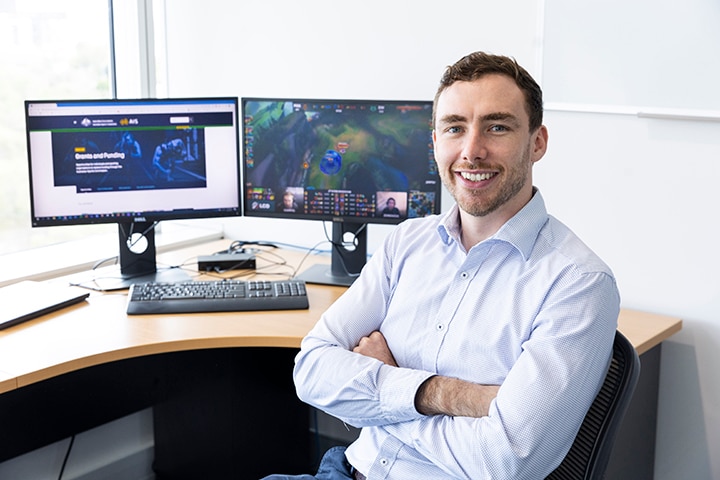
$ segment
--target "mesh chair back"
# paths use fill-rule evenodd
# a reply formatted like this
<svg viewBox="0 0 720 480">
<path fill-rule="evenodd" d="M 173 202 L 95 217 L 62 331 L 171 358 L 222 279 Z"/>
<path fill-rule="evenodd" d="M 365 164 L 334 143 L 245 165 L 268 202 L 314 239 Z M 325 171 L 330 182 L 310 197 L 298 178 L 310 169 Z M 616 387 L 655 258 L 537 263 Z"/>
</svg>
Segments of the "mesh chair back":
<svg viewBox="0 0 720 480">
<path fill-rule="evenodd" d="M 626 411 L 637 383 L 640 371 L 640 363 L 638 355 L 631 343 L 620 332 L 616 331 L 613 349 L 613 356 L 604 383 L 589 410 L 570 450 L 560 465 L 545 480 L 598 480 L 603 478 L 619 425 Z"/>
</svg>

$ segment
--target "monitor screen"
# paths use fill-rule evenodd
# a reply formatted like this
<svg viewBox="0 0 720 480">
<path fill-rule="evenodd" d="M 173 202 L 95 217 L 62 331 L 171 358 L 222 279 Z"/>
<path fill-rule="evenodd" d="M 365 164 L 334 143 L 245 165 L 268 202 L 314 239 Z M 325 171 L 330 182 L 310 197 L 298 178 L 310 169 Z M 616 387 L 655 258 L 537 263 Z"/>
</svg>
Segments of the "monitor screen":
<svg viewBox="0 0 720 480">
<path fill-rule="evenodd" d="M 347 226 L 371 223 L 396 224 L 406 219 L 440 213 L 441 184 L 434 157 L 432 139 L 432 101 L 398 101 L 242 98 L 243 134 L 244 215 L 333 221 L 334 231 L 350 228 L 355 233 L 360 228 Z M 365 264 L 362 244 L 360 264 Z"/>
<path fill-rule="evenodd" d="M 27 136 L 31 187 L 31 213 L 33 226 L 121 222 L 132 221 L 141 217 L 144 221 L 234 215 L 240 214 L 239 158 L 236 97 L 219 99 L 56 101 L 26 101 Z"/>
<path fill-rule="evenodd" d="M 405 219 L 439 212 L 440 182 L 433 152 L 431 119 L 432 101 L 372 101 L 242 98 L 244 124 L 244 172 L 246 201 L 244 211 L 246 215 L 269 216 L 368 223 L 398 223 Z"/>
<path fill-rule="evenodd" d="M 156 222 L 166 220 L 241 215 L 240 158 L 237 97 L 221 98 L 172 99 L 25 101 L 25 107 L 31 202 L 31 221 L 33 226 L 109 223 L 120 223 L 121 248 L 132 232 L 150 233 Z M 152 256 L 150 268 L 155 269 L 153 244 Z"/>
</svg>

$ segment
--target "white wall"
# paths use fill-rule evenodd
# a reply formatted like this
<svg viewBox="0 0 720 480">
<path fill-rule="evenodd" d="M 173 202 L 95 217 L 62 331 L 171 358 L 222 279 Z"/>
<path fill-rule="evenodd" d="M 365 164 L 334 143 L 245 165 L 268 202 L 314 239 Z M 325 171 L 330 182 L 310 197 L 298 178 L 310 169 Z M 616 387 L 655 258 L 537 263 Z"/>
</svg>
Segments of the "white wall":
<svg viewBox="0 0 720 480">
<path fill-rule="evenodd" d="M 709 452 L 720 452 L 720 386 L 714 368 L 720 361 L 720 282 L 716 278 L 720 260 L 713 250 L 720 228 L 715 211 L 720 205 L 716 184 L 720 168 L 720 123 L 647 119 L 625 114 L 578 113 L 549 110 L 545 118 L 550 131 L 550 151 L 536 167 L 535 183 L 541 188 L 552 213 L 576 230 L 614 269 L 620 285 L 624 307 L 677 316 L 684 320 L 683 331 L 664 343 L 661 371 L 656 467 L 657 480 L 720 478 L 720 460 Z M 465 0 L 448 3 L 376 0 L 352 2 L 273 0 L 254 3 L 206 0 L 200 9 L 192 0 L 172 0 L 167 7 L 168 83 L 170 95 L 301 96 L 327 98 L 432 98 L 443 67 L 469 52 L 478 49 L 514 56 L 542 81 L 543 0 L 496 2 Z M 311 245 L 323 238 L 321 226 L 310 222 L 242 218 L 230 223 L 227 231 L 241 239 L 287 239 L 286 231 L 292 229 L 293 241 Z M 384 227 L 370 226 L 371 244 L 381 240 Z M 617 24 L 602 34 L 619 33 Z M 648 51 L 647 55 L 658 56 L 663 52 Z"/>
<path fill-rule="evenodd" d="M 482 49 L 499 52 L 512 52 L 520 61 L 533 67 L 536 53 L 535 36 L 538 6 L 535 0 L 521 0 L 508 4 L 459 0 L 447 8 L 414 0 L 366 0 L 360 2 L 269 0 L 261 2 L 235 2 L 228 0 L 171 0 L 166 4 L 168 59 L 168 87 L 171 95 L 196 94 L 233 94 L 241 96 L 304 96 L 310 98 L 369 98 L 432 99 L 443 68 L 471 50 Z M 513 35 L 509 33 L 501 18 L 513 18 Z"/>
</svg>

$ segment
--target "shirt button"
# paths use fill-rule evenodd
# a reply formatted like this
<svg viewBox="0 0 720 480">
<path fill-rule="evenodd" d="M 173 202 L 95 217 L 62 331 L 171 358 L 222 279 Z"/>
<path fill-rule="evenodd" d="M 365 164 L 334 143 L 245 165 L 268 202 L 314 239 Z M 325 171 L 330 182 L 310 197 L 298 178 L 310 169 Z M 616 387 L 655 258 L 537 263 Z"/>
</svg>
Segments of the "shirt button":
<svg viewBox="0 0 720 480">
<path fill-rule="evenodd" d="M 442 331 L 444 329 L 444 325 L 442 324 L 438 324 L 436 327 L 436 328 L 438 331 Z"/>
<path fill-rule="evenodd" d="M 467 279 L 469 276 L 470 275 L 466 272 L 461 272 L 460 277 L 463 279 Z"/>
<path fill-rule="evenodd" d="M 383 459 L 380 460 L 380 463 L 383 467 L 388 465 L 388 460 L 383 458 Z"/>
</svg>

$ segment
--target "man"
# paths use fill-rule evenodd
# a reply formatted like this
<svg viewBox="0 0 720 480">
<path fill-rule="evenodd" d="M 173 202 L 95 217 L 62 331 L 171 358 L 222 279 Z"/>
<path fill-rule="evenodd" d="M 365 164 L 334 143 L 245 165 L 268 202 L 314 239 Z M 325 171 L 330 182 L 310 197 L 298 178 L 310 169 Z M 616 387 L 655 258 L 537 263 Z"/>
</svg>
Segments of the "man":
<svg viewBox="0 0 720 480">
<path fill-rule="evenodd" d="M 295 200 L 294 193 L 288 190 L 283 194 L 283 198 L 281 211 L 288 213 L 293 213 L 297 211 L 298 206 Z"/>
<path fill-rule="evenodd" d="M 114 148 L 114 152 L 121 152 L 126 155 L 125 160 L 140 160 L 142 157 L 142 150 L 139 142 L 135 138 L 131 131 L 127 131 L 122 134 L 120 140 L 116 144 Z"/>
<path fill-rule="evenodd" d="M 183 159 L 185 154 L 185 145 L 181 138 L 176 138 L 158 145 L 155 150 L 152 163 L 155 170 L 154 174 L 157 179 L 164 180 L 171 183 L 174 180 L 172 175 L 175 169 L 176 161 Z"/>
<path fill-rule="evenodd" d="M 317 477 L 302 476 L 294 478 L 444 479 L 543 479 L 562 461 L 603 381 L 610 358 L 619 309 L 619 295 L 611 270 L 565 226 L 547 214 L 540 192 L 532 186 L 532 167 L 546 153 L 548 134 L 542 123 L 542 93 L 535 81 L 513 59 L 478 52 L 468 55 L 446 70 L 434 101 L 434 150 L 442 180 L 457 204 L 444 215 L 406 221 L 393 231 L 350 289 L 331 306 L 303 342 L 293 371 L 299 397 L 304 401 L 362 429 L 359 438 L 346 449 L 332 448 L 323 459 Z"/>
<path fill-rule="evenodd" d="M 386 205 L 382 211 L 382 217 L 393 217 L 397 218 L 400 216 L 400 212 L 396 205 L 396 201 L 393 197 L 389 197 L 386 202 Z"/>
</svg>

